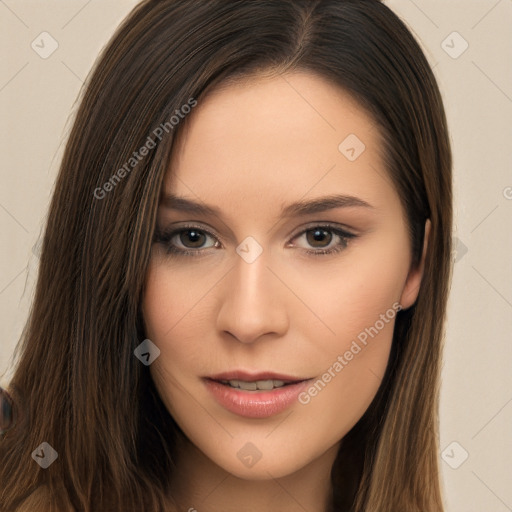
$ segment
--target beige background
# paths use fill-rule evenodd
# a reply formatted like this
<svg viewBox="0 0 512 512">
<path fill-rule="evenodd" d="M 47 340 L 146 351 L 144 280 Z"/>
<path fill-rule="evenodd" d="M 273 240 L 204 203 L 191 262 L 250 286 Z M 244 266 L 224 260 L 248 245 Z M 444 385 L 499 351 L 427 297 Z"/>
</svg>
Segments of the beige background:
<svg viewBox="0 0 512 512">
<path fill-rule="evenodd" d="M 387 0 L 387 4 L 405 21 L 422 45 L 438 79 L 444 97 L 453 144 L 457 250 L 446 337 L 441 400 L 440 456 L 448 512 L 512 512 L 511 460 L 512 456 L 512 228 L 512 0 Z M 110 37 L 117 25 L 135 4 L 136 0 L 0 0 L 0 110 L 1 114 L 0 265 L 0 314 L 1 322 L 0 385 L 8 383 L 11 358 L 29 309 L 38 262 L 36 244 L 42 227 L 78 92 L 97 54 Z M 44 59 L 31 47 L 32 41 L 39 52 L 51 50 L 51 36 L 39 36 L 46 31 L 59 43 L 56 52 Z"/>
</svg>

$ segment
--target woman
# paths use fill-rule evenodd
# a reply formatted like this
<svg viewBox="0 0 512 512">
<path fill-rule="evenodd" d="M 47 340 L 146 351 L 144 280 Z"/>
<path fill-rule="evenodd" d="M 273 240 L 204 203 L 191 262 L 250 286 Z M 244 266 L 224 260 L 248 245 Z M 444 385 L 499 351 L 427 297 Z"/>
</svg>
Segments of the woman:
<svg viewBox="0 0 512 512">
<path fill-rule="evenodd" d="M 437 403 L 442 338 L 450 276 L 452 206 L 450 145 L 440 91 L 420 47 L 398 17 L 379 0 L 175 1 L 142 1 L 125 20 L 103 52 L 88 83 L 64 155 L 49 214 L 33 308 L 22 341 L 20 360 L 8 390 L 15 420 L 0 441 L 1 510 L 199 510 L 270 510 L 434 512 L 443 511 L 437 462 Z"/>
</svg>

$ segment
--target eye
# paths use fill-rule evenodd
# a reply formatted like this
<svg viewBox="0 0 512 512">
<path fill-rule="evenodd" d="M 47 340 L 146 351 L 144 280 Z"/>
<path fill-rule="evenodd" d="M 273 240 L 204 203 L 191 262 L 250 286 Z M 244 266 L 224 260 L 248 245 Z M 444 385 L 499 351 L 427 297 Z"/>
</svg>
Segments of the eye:
<svg viewBox="0 0 512 512">
<path fill-rule="evenodd" d="M 357 237 L 352 233 L 350 233 L 338 227 L 330 225 L 316 225 L 304 230 L 294 237 L 294 240 L 305 235 L 306 243 L 311 247 L 316 248 L 312 250 L 305 247 L 305 253 L 312 255 L 325 255 L 339 252 L 347 247 L 349 240 Z"/>
<path fill-rule="evenodd" d="M 156 229 L 153 242 L 163 244 L 167 253 L 179 256 L 204 256 L 208 249 L 222 247 L 217 237 L 205 229 L 192 225 L 173 230 L 166 230 Z M 296 234 L 291 240 L 296 240 L 305 235 L 306 243 L 309 247 L 298 247 L 309 255 L 326 255 L 339 252 L 346 248 L 350 239 L 357 236 L 338 227 L 327 224 L 325 225 L 314 225 Z M 208 239 L 212 239 L 213 243 L 207 245 Z M 296 247 L 293 244 L 286 247 Z"/>
<path fill-rule="evenodd" d="M 154 242 L 159 243 L 164 245 L 168 254 L 173 254 L 189 256 L 198 256 L 202 255 L 204 250 L 212 247 L 219 248 L 220 244 L 214 235 L 203 229 L 195 226 L 185 226 L 179 229 L 169 231 L 157 229 L 154 236 Z M 214 243 L 208 247 L 204 246 L 208 238 L 214 239 Z"/>
</svg>

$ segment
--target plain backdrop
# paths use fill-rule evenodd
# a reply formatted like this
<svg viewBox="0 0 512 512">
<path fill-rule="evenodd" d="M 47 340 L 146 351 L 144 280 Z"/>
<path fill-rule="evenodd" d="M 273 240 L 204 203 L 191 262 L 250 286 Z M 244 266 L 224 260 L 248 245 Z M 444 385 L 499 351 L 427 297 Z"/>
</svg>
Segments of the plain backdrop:
<svg viewBox="0 0 512 512">
<path fill-rule="evenodd" d="M 512 0 L 391 0 L 384 2 L 400 16 L 419 40 L 435 73 L 445 101 L 454 156 L 455 224 L 455 267 L 449 306 L 441 392 L 440 460 L 448 512 L 512 512 L 511 462 L 512 456 L 512 144 Z M 37 273 L 39 239 L 79 90 L 101 48 L 105 45 L 122 19 L 137 3 L 132 0 L 0 0 L 0 111 L 1 115 L 0 264 L 0 384 L 7 385 L 12 367 L 11 358 L 27 316 Z"/>
</svg>

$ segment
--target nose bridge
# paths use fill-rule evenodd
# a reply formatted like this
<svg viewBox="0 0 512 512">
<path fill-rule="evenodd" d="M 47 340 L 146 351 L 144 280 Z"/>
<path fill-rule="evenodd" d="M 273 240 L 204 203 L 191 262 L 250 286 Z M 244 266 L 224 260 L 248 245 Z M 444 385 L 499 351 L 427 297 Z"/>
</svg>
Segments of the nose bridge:
<svg viewBox="0 0 512 512">
<path fill-rule="evenodd" d="M 271 283 L 273 276 L 267 267 L 269 264 L 269 253 L 266 251 L 259 253 L 251 246 L 248 251 L 244 253 L 244 243 L 237 248 L 237 253 L 242 253 L 237 261 L 233 270 L 232 282 L 233 294 L 236 298 L 236 302 L 235 306 L 239 317 L 251 317 L 256 321 L 262 321 L 259 317 L 267 313 L 266 309 L 276 300 L 276 296 L 275 283 Z"/>
<path fill-rule="evenodd" d="M 267 267 L 271 265 L 268 252 L 253 239 L 249 236 L 236 249 L 237 257 L 228 278 L 221 300 L 220 310 L 218 316 L 218 329 L 230 333 L 242 342 L 249 343 L 267 333 L 282 334 L 287 327 L 287 313 L 279 287 L 283 285 L 279 281 Z"/>
<path fill-rule="evenodd" d="M 254 237 L 248 235 L 236 248 L 235 268 L 232 273 L 232 281 L 233 292 L 238 296 L 240 301 L 245 303 L 249 306 L 257 306 L 256 302 L 260 300 L 268 294 L 269 278 L 270 273 L 267 267 L 270 264 L 268 248 L 264 248 Z"/>
</svg>

